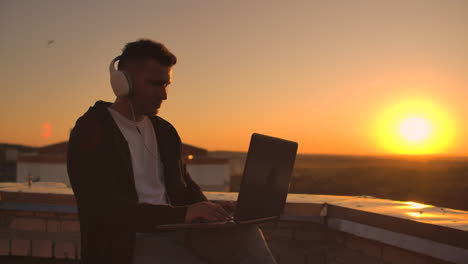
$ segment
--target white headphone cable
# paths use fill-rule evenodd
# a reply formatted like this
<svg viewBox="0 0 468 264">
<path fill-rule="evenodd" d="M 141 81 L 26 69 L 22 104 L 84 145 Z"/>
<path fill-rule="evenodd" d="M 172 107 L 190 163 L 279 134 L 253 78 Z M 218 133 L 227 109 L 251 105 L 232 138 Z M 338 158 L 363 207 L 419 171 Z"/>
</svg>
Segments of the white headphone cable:
<svg viewBox="0 0 468 264">
<path fill-rule="evenodd" d="M 132 114 L 133 119 L 136 129 L 140 135 L 142 139 L 143 144 L 147 151 L 152 155 L 155 160 L 159 160 L 159 158 L 146 146 L 144 137 L 143 136 L 140 130 L 137 125 L 137 121 L 136 120 L 132 103 L 129 101 L 130 106 Z"/>
<path fill-rule="evenodd" d="M 156 156 L 152 151 L 146 146 L 144 137 L 143 136 L 137 125 L 137 124 L 136 120 L 132 103 L 129 101 L 130 106 L 132 113 L 133 120 L 136 128 L 142 139 L 143 144 L 146 149 L 153 157 L 156 161 L 159 161 L 162 165 L 162 161 L 159 160 L 161 159 L 157 157 Z M 168 203 L 170 204 L 170 198 L 167 192 L 165 192 L 165 197 Z M 164 177 L 160 176 L 161 181 L 162 180 L 164 186 L 164 181 L 165 181 Z"/>
</svg>

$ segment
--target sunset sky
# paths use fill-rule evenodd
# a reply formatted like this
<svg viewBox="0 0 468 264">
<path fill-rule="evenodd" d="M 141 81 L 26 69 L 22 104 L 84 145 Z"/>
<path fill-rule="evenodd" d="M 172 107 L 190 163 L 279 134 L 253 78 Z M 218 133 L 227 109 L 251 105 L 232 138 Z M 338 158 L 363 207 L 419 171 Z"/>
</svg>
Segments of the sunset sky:
<svg viewBox="0 0 468 264">
<path fill-rule="evenodd" d="M 251 133 L 257 132 L 298 141 L 300 153 L 357 154 L 435 154 L 468 156 L 468 1 L 461 0 L 349 1 L 226 1 L 220 0 L 152 1 L 49 1 L 0 1 L 0 74 L 2 95 L 0 99 L 0 142 L 41 146 L 66 140 L 77 118 L 98 100 L 113 101 L 114 97 L 109 84 L 108 66 L 111 60 L 121 53 L 124 44 L 144 37 L 164 43 L 178 58 L 168 99 L 162 106 L 160 115 L 175 125 L 184 142 L 211 150 L 246 151 Z"/>
</svg>

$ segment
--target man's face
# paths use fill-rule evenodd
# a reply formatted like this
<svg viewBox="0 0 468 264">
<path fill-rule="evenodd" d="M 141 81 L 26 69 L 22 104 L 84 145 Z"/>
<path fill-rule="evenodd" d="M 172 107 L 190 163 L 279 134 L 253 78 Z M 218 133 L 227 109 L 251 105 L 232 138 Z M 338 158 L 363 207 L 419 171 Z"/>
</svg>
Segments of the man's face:
<svg viewBox="0 0 468 264">
<path fill-rule="evenodd" d="M 167 87 L 172 81 L 172 68 L 162 65 L 154 59 L 149 59 L 140 67 L 131 73 L 134 91 L 134 93 L 131 99 L 136 112 L 147 115 L 153 115 L 157 114 L 163 100 L 167 100 Z"/>
</svg>

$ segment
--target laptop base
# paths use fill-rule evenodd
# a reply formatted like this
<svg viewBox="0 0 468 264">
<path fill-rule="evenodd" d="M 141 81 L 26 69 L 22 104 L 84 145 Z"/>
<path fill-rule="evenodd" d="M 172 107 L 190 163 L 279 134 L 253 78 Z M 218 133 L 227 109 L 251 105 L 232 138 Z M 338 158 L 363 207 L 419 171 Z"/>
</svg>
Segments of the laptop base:
<svg viewBox="0 0 468 264">
<path fill-rule="evenodd" d="M 164 230 L 168 231 L 170 230 L 193 229 L 222 229 L 233 228 L 241 225 L 250 224 L 257 224 L 272 221 L 278 219 L 278 217 L 269 217 L 249 220 L 241 221 L 237 221 L 237 222 L 233 220 L 216 222 L 200 223 L 191 223 L 187 224 L 183 223 L 179 224 L 168 224 L 157 226 L 157 230 Z"/>
</svg>

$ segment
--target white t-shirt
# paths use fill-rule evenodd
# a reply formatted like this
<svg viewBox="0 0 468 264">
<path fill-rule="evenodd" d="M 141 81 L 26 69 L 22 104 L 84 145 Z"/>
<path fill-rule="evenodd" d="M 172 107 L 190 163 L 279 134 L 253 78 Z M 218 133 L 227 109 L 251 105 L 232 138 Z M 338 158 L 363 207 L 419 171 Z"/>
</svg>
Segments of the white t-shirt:
<svg viewBox="0 0 468 264">
<path fill-rule="evenodd" d="M 140 121 L 136 122 L 128 119 L 112 108 L 108 107 L 110 113 L 128 143 L 130 152 L 136 189 L 138 197 L 140 203 L 148 203 L 158 205 L 167 205 L 166 193 L 165 186 L 163 182 L 163 164 L 160 158 L 155 132 L 150 119 L 146 116 Z M 136 126 L 140 129 L 141 135 L 136 128 Z"/>
</svg>

